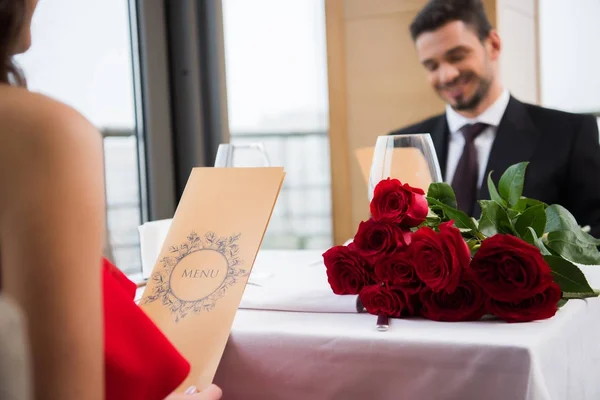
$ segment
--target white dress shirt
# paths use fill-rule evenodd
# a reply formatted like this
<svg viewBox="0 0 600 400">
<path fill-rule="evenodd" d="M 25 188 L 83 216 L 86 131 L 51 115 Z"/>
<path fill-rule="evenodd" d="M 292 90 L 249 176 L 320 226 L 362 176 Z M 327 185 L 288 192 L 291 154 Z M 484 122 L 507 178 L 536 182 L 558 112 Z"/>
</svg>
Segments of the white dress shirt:
<svg viewBox="0 0 600 400">
<path fill-rule="evenodd" d="M 478 180 L 478 187 L 481 187 L 493 143 L 495 139 L 498 126 L 504 114 L 510 98 L 509 91 L 505 89 L 496 101 L 487 109 L 476 118 L 470 119 L 458 113 L 448 105 L 446 107 L 446 116 L 450 133 L 447 158 L 445 182 L 451 184 L 457 166 L 464 149 L 465 139 L 460 129 L 467 124 L 473 124 L 479 122 L 490 125 L 473 141 L 478 153 L 478 165 L 479 169 Z"/>
</svg>

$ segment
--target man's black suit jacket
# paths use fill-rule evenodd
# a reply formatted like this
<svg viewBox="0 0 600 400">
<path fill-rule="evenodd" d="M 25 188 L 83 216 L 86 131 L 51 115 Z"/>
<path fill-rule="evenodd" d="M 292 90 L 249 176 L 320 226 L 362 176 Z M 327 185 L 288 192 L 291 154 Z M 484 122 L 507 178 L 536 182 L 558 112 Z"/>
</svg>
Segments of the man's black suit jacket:
<svg viewBox="0 0 600 400">
<path fill-rule="evenodd" d="M 497 186 L 500 177 L 507 168 L 513 164 L 524 161 L 530 161 L 527 169 L 523 193 L 524 196 L 540 200 L 548 204 L 559 204 L 568 209 L 582 226 L 589 225 L 593 236 L 600 237 L 600 148 L 598 126 L 595 117 L 558 111 L 520 102 L 511 96 L 505 113 L 498 127 L 496 137 L 492 146 L 483 182 L 479 192 L 479 199 L 490 199 L 487 183 L 488 172 L 493 171 L 492 177 Z M 430 133 L 434 144 L 443 176 L 445 177 L 448 142 L 450 134 L 445 114 L 441 114 L 411 126 L 393 132 L 390 134 Z M 476 203 L 474 216 L 480 217 L 480 207 Z"/>
</svg>

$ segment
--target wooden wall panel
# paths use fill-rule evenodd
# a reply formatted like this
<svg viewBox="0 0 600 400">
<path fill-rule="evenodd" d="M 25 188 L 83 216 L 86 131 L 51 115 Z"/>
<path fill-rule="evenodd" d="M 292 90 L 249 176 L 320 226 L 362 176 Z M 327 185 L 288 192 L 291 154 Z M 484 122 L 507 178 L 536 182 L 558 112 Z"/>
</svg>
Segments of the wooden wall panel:
<svg viewBox="0 0 600 400">
<path fill-rule="evenodd" d="M 332 176 L 332 197 L 335 244 L 342 243 L 353 235 L 359 222 L 368 217 L 367 187 L 354 153 L 357 148 L 374 145 L 378 136 L 443 110 L 443 104 L 431 90 L 426 82 L 424 72 L 418 62 L 408 28 L 410 22 L 425 2 L 421 0 L 404 1 L 394 0 L 359 1 L 353 0 L 326 0 L 326 11 L 330 114 L 330 137 Z"/>
<path fill-rule="evenodd" d="M 350 197 L 351 190 L 350 181 L 350 151 L 347 124 L 347 90 L 345 44 L 345 25 L 343 7 L 344 0 L 325 0 L 328 73 L 329 109 L 329 128 L 332 204 L 333 238 L 335 244 L 344 243 L 346 235 L 354 229 L 352 225 L 352 205 Z"/>
<path fill-rule="evenodd" d="M 351 153 L 350 162 L 352 221 L 354 227 L 369 216 L 367 192 L 367 186 L 353 151 L 361 147 L 374 145 L 378 136 L 387 134 L 391 131 L 439 112 L 443 109 L 443 104 L 429 87 L 424 72 L 417 59 L 413 44 L 407 28 L 420 6 L 412 10 L 347 21 L 345 33 L 346 40 L 347 118 L 347 130 L 349 149 Z"/>
<path fill-rule="evenodd" d="M 425 4 L 425 0 L 404 0 L 400 1 L 396 0 L 344 0 L 344 17 L 346 20 L 358 18 L 359 19 L 383 15 L 391 15 L 398 12 L 404 12 L 418 10 Z"/>
</svg>

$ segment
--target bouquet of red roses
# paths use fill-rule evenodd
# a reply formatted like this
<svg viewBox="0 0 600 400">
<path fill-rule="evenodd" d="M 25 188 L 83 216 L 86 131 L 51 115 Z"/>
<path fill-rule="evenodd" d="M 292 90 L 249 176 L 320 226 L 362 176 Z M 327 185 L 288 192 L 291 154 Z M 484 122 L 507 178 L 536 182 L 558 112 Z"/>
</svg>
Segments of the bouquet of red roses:
<svg viewBox="0 0 600 400">
<path fill-rule="evenodd" d="M 509 322 L 523 322 L 553 317 L 560 305 L 568 299 L 598 296 L 598 292 L 592 289 L 581 271 L 574 263 L 600 265 L 599 241 L 586 233 L 566 209 L 558 205 L 551 205 L 521 196 L 527 162 L 511 166 L 501 177 L 497 188 L 489 175 L 487 183 L 492 199 L 479 201 L 482 211 L 479 221 L 456 209 L 456 199 L 452 188 L 444 183 L 431 184 L 426 195 L 422 189 L 414 188 L 395 179 L 382 180 L 376 187 L 370 206 L 371 218 L 360 223 L 353 242 L 347 246 L 334 246 L 323 254 L 329 283 L 334 293 L 340 295 L 357 294 L 366 311 L 377 316 L 398 317 L 420 316 L 437 321 L 473 321 L 490 314 Z"/>
</svg>

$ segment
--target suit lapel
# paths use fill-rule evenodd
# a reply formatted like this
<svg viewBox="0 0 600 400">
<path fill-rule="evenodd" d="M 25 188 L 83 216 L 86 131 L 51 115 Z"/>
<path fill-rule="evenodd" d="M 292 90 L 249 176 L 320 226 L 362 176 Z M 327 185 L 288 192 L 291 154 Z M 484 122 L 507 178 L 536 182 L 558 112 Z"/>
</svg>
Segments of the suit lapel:
<svg viewBox="0 0 600 400">
<path fill-rule="evenodd" d="M 431 132 L 432 140 L 434 145 L 440 168 L 443 179 L 445 179 L 446 172 L 446 168 L 448 145 L 449 130 L 445 114 L 441 114 L 443 115 L 439 116 L 433 127 Z"/>
<path fill-rule="evenodd" d="M 495 140 L 492 146 L 485 174 L 479 195 L 479 199 L 490 199 L 487 183 L 487 177 L 492 170 L 493 172 L 492 179 L 497 186 L 501 176 L 508 167 L 519 162 L 526 161 L 530 159 L 538 143 L 540 137 L 540 133 L 533 123 L 528 113 L 525 105 L 511 96 L 503 117 L 498 127 Z M 474 214 L 479 216 L 480 210 L 478 203 Z"/>
</svg>

